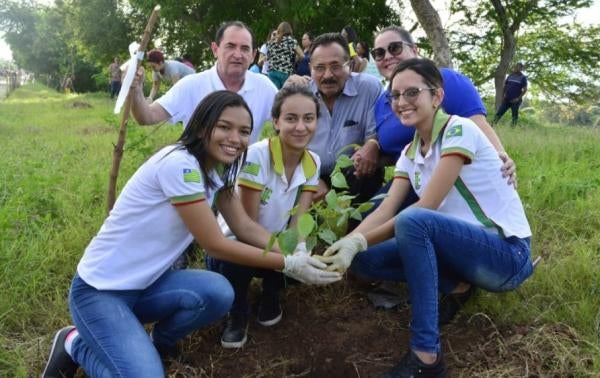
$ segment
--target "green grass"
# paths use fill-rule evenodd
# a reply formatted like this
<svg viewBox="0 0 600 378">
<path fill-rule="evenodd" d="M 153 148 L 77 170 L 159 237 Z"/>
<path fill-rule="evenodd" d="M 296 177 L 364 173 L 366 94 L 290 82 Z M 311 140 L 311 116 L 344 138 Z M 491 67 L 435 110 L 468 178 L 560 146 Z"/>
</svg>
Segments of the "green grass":
<svg viewBox="0 0 600 378">
<path fill-rule="evenodd" d="M 66 297 L 78 261 L 90 239 L 96 233 L 104 218 L 108 176 L 119 120 L 112 112 L 113 103 L 106 94 L 62 95 L 38 85 L 29 85 L 18 90 L 0 105 L 0 376 L 30 376 L 39 374 L 47 355 L 49 344 L 55 330 L 70 322 Z M 523 324 L 534 327 L 537 331 L 511 345 L 527 349 L 546 362 L 545 375 L 563 376 L 567 371 L 575 376 L 589 376 L 600 373 L 600 235 L 600 134 L 598 130 L 561 126 L 548 127 L 540 120 L 525 116 L 520 127 L 514 129 L 502 124 L 498 131 L 508 152 L 517 163 L 520 191 L 533 231 L 533 254 L 544 256 L 534 274 L 519 290 L 505 294 L 479 293 L 466 309 L 474 318 L 482 314 L 500 326 Z M 147 127 L 133 125 L 128 128 L 128 140 L 119 178 L 119 188 L 141 163 L 160 147 L 176 140 L 182 130 L 179 126 Z M 490 376 L 512 376 L 511 372 L 493 371 Z M 91 104 L 91 108 L 73 106 L 81 102 Z"/>
</svg>

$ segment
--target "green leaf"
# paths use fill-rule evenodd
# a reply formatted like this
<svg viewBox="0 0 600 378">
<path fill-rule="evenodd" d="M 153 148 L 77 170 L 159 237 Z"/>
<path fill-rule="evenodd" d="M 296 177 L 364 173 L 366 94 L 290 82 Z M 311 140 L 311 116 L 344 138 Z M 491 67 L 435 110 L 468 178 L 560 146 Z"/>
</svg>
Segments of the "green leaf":
<svg viewBox="0 0 600 378">
<path fill-rule="evenodd" d="M 363 202 L 365 203 L 361 203 L 357 209 L 357 211 L 361 212 L 362 213 L 367 211 L 371 209 L 374 205 L 372 202 Z"/>
<path fill-rule="evenodd" d="M 332 209 L 339 209 L 337 193 L 336 194 L 335 190 L 331 190 L 326 194 L 325 199 L 326 202 L 328 207 Z"/>
<path fill-rule="evenodd" d="M 371 202 L 372 201 L 383 199 L 387 197 L 388 195 L 388 193 L 382 193 L 380 194 L 379 194 L 371 198 Z"/>
<path fill-rule="evenodd" d="M 352 166 L 354 163 L 350 157 L 346 155 L 341 155 L 337 158 L 336 163 L 336 165 L 341 169 L 343 169 Z"/>
<path fill-rule="evenodd" d="M 298 232 L 294 229 L 287 229 L 280 233 L 277 237 L 278 244 L 281 251 L 283 255 L 289 255 L 293 253 L 298 243 Z"/>
<path fill-rule="evenodd" d="M 362 214 L 358 209 L 355 209 L 350 216 L 352 218 L 361 221 L 363 219 Z"/>
<path fill-rule="evenodd" d="M 313 250 L 316 247 L 317 243 L 317 236 L 315 235 L 311 235 L 305 239 L 306 247 L 309 252 Z"/>
<path fill-rule="evenodd" d="M 322 229 L 318 234 L 319 238 L 324 241 L 328 244 L 330 245 L 334 243 L 337 239 L 336 235 L 332 230 L 328 229 Z"/>
<path fill-rule="evenodd" d="M 272 233 L 268 241 L 268 242 L 263 251 L 263 256 L 267 254 L 268 252 L 272 250 L 274 244 L 277 239 L 278 233 Z"/>
<path fill-rule="evenodd" d="M 347 212 L 343 214 L 338 218 L 336 225 L 341 228 L 346 226 L 349 217 Z"/>
<path fill-rule="evenodd" d="M 331 183 L 333 187 L 338 188 L 349 188 L 349 187 L 346 180 L 344 176 L 341 172 L 334 172 L 331 176 Z"/>
<path fill-rule="evenodd" d="M 316 223 L 312 216 L 308 213 L 304 213 L 298 218 L 298 222 L 297 225 L 299 234 L 301 238 L 306 238 L 312 232 L 316 225 Z"/>
</svg>

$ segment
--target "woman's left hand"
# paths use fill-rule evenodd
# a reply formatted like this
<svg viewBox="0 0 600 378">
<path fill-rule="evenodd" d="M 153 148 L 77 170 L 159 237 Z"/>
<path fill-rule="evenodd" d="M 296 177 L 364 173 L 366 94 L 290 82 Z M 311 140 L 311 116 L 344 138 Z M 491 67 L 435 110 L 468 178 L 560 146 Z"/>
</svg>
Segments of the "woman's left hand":
<svg viewBox="0 0 600 378">
<path fill-rule="evenodd" d="M 503 163 L 501 169 L 503 178 L 508 178 L 508 184 L 513 186 L 517 189 L 517 181 L 516 164 L 509 156 L 505 151 L 503 151 L 498 153 L 499 156 Z"/>
</svg>

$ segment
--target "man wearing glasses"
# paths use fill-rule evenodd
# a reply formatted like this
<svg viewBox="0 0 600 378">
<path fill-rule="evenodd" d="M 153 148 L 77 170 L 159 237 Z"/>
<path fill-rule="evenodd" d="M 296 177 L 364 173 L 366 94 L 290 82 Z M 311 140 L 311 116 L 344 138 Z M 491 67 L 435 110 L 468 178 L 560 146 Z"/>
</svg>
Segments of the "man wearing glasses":
<svg viewBox="0 0 600 378">
<path fill-rule="evenodd" d="M 318 154 L 321 160 L 321 178 L 315 199 L 321 199 L 331 187 L 330 175 L 340 154 L 346 154 L 352 158 L 354 165 L 343 171 L 349 186 L 349 193 L 357 196 L 353 202 L 358 203 L 367 201 L 381 188 L 384 172 L 382 167 L 378 166 L 379 150 L 375 128 L 375 122 L 373 108 L 376 101 L 382 92 L 382 86 L 376 78 L 370 75 L 363 75 L 350 72 L 349 63 L 350 55 L 346 41 L 339 33 L 326 33 L 315 38 L 310 49 L 310 78 L 293 75 L 286 83 L 307 83 L 320 100 L 320 116 L 315 134 L 308 148 Z"/>
</svg>

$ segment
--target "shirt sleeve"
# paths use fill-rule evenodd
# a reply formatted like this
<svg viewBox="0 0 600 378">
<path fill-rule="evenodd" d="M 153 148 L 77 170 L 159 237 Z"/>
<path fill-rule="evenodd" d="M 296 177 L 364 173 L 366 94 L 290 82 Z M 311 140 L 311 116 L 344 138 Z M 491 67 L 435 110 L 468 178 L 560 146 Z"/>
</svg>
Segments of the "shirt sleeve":
<svg viewBox="0 0 600 378">
<path fill-rule="evenodd" d="M 267 176 L 269 174 L 270 166 L 269 168 L 270 162 L 268 158 L 266 159 L 263 157 L 259 148 L 252 148 L 255 146 L 251 146 L 248 151 L 248 154 L 245 162 L 238 176 L 238 185 L 242 187 L 254 190 L 261 191 L 263 190 L 266 184 Z"/>
<path fill-rule="evenodd" d="M 199 165 L 195 162 L 182 156 L 178 151 L 174 151 L 163 158 L 157 170 L 157 177 L 160 187 L 173 206 L 178 206 L 203 201 L 205 198 L 205 188 L 201 171 Z"/>
<path fill-rule="evenodd" d="M 377 124 L 375 116 L 375 109 L 378 99 L 382 96 L 383 90 L 382 85 L 377 85 L 375 91 L 375 95 L 372 100 L 373 101 L 370 105 L 368 109 L 366 122 L 367 122 L 365 133 L 365 143 L 369 139 L 377 139 Z"/>
<path fill-rule="evenodd" d="M 321 164 L 320 159 L 315 153 L 310 152 L 310 155 L 313 159 L 316 165 L 316 170 L 314 175 L 310 177 L 308 177 L 306 183 L 302 186 L 301 190 L 304 191 L 317 192 L 320 175 L 320 168 Z"/>
<path fill-rule="evenodd" d="M 469 78 L 462 74 L 453 70 L 445 68 L 441 70 L 443 78 L 445 95 L 442 104 L 442 108 L 445 113 L 467 118 L 476 115 L 486 115 L 487 113 L 485 106 L 477 90 L 472 82 Z"/>
<path fill-rule="evenodd" d="M 190 102 L 189 97 L 188 87 L 185 80 L 180 80 L 172 86 L 165 94 L 155 101 L 170 115 L 170 122 L 174 124 L 178 122 L 185 122 L 185 112 L 181 110 Z"/>
<path fill-rule="evenodd" d="M 474 128 L 478 128 L 475 124 L 469 120 L 464 118 L 459 118 L 449 124 L 444 131 L 442 141 L 440 157 L 455 155 L 463 158 L 466 164 L 470 164 L 476 153 L 477 144 L 476 142 L 477 134 Z"/>
<path fill-rule="evenodd" d="M 409 173 L 410 169 L 411 163 L 410 159 L 405 155 L 410 145 L 409 143 L 404 149 L 401 154 L 401 155 L 396 164 L 394 172 L 394 179 L 405 179 L 410 181 Z"/>
</svg>

